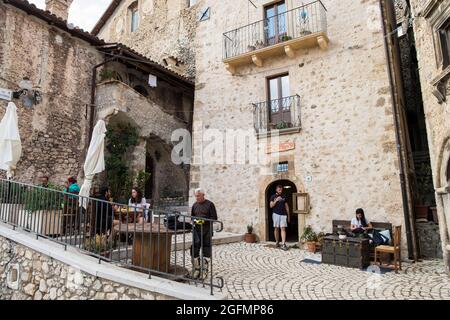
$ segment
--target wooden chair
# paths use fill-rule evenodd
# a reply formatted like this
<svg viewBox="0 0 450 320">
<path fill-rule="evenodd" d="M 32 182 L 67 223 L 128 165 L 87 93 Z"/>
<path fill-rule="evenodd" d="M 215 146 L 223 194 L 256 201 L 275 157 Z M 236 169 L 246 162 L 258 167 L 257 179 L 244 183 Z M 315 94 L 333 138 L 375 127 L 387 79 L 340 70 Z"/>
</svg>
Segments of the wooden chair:
<svg viewBox="0 0 450 320">
<path fill-rule="evenodd" d="M 378 264 L 377 260 L 380 254 L 393 254 L 394 258 L 394 264 L 393 269 L 394 269 L 396 273 L 398 270 L 402 270 L 401 265 L 401 245 L 400 247 L 401 239 L 401 226 L 394 226 L 393 242 L 391 246 L 384 245 L 378 246 L 375 249 L 375 255 L 374 260 L 375 264 L 381 266 L 381 260 L 380 258 L 380 263 Z"/>
</svg>

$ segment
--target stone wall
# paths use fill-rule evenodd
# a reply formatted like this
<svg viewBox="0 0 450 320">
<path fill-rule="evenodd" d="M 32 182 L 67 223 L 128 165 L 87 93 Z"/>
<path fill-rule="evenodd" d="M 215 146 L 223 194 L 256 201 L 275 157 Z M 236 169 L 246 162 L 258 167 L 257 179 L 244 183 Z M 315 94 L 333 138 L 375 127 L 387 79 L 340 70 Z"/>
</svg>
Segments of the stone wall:
<svg viewBox="0 0 450 320">
<path fill-rule="evenodd" d="M 83 272 L 78 269 L 60 262 L 0 236 L 0 300 L 106 300 L 153 300 L 170 299 L 167 296 L 160 294 L 143 290 L 93 276 Z M 18 281 L 13 281 L 16 276 Z"/>
<path fill-rule="evenodd" d="M 170 57 L 174 57 L 179 62 L 179 66 L 173 66 L 171 69 L 191 78 L 195 77 L 195 52 L 192 46 L 195 36 L 196 21 L 200 6 L 199 4 L 189 8 L 187 0 L 142 0 L 138 1 L 139 11 L 139 26 L 136 32 L 131 33 L 130 29 L 131 23 L 129 11 L 129 6 L 136 1 L 133 0 L 123 0 L 112 16 L 107 22 L 101 30 L 98 36 L 108 42 L 120 42 L 132 48 L 159 63 L 165 64 L 164 60 Z"/>
<path fill-rule="evenodd" d="M 419 244 L 420 248 L 420 252 L 423 258 L 430 259 L 443 258 L 443 254 L 439 232 L 439 225 L 433 222 L 428 222 L 426 223 L 416 223 L 416 227 Z"/>
<path fill-rule="evenodd" d="M 253 130 L 253 104 L 267 99 L 266 78 L 278 74 L 289 72 L 291 94 L 299 94 L 301 98 L 302 128 L 300 133 L 280 137 L 281 142 L 286 141 L 294 143 L 296 149 L 281 153 L 283 158 L 292 158 L 293 172 L 283 177 L 294 181 L 299 191 L 309 192 L 311 199 L 311 213 L 306 216 L 306 224 L 311 224 L 316 231 L 331 232 L 331 219 L 352 219 L 356 208 L 363 207 L 371 221 L 386 221 L 400 225 L 404 224 L 390 91 L 387 67 L 378 1 L 339 1 L 329 0 L 323 2 L 327 8 L 328 30 L 330 44 L 327 50 L 316 48 L 299 50 L 293 59 L 283 56 L 267 59 L 261 68 L 251 65 L 241 67 L 234 76 L 227 72 L 222 61 L 222 33 L 238 25 L 245 26 L 248 22 L 248 11 L 247 2 L 229 2 L 201 1 L 203 6 L 210 6 L 213 13 L 210 20 L 199 24 L 196 36 L 196 56 L 197 84 L 194 120 L 194 131 L 208 128 Z M 265 191 L 268 185 L 283 176 L 273 174 L 265 175 L 259 166 L 239 165 L 207 165 L 198 163 L 190 181 L 207 189 L 208 197 L 217 204 L 220 219 L 225 220 L 225 230 L 244 233 L 246 224 L 253 221 L 260 237 L 265 239 L 267 230 Z M 257 9 L 250 8 L 250 22 L 262 18 L 262 5 L 271 1 L 256 1 Z M 301 5 L 301 1 L 291 1 L 291 8 Z M 194 159 L 202 151 L 194 146 Z M 239 190 L 238 195 L 233 197 L 235 190 Z M 221 96 L 216 92 L 227 92 Z"/>
<path fill-rule="evenodd" d="M 437 1 L 411 0 L 413 10 L 414 22 L 413 26 L 415 35 L 418 60 L 424 107 L 434 183 L 436 190 L 440 231 L 443 248 L 447 248 L 443 253 L 448 257 L 443 260 L 448 261 L 450 257 L 449 239 L 450 235 L 450 178 L 449 174 L 450 158 L 450 77 L 448 73 L 448 67 L 445 71 L 437 59 L 438 41 L 433 40 L 438 27 L 450 19 L 450 3 L 446 1 Z"/>
<path fill-rule="evenodd" d="M 0 87 L 18 90 L 18 85 L 23 77 L 28 77 L 32 82 L 42 92 L 43 102 L 32 109 L 25 109 L 20 100 L 14 100 L 18 108 L 19 128 L 22 141 L 23 151 L 16 173 L 16 180 L 38 182 L 41 175 L 48 175 L 53 183 L 62 184 L 70 175 L 79 175 L 83 163 L 88 125 L 88 105 L 90 105 L 90 95 L 92 67 L 102 59 L 101 55 L 89 44 L 23 12 L 0 2 Z M 1 99 L 0 117 L 2 117 L 7 102 Z"/>
</svg>

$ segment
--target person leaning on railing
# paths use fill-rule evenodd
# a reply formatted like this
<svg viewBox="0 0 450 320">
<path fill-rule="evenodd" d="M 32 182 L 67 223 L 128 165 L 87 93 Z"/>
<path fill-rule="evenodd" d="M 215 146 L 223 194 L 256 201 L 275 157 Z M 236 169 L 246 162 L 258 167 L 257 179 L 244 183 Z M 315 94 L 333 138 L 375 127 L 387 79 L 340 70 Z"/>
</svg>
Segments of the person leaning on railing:
<svg viewBox="0 0 450 320">
<path fill-rule="evenodd" d="M 196 279 L 200 278 L 205 279 L 208 275 L 209 264 L 212 252 L 211 244 L 212 246 L 213 224 L 211 221 L 200 219 L 204 218 L 212 220 L 217 220 L 217 212 L 214 203 L 206 199 L 205 198 L 205 192 L 200 188 L 195 190 L 196 203 L 193 205 L 191 214 L 194 219 L 193 242 L 191 253 L 194 259 L 194 268 L 193 277 Z M 202 250 L 203 261 L 200 260 L 200 250 Z"/>
</svg>

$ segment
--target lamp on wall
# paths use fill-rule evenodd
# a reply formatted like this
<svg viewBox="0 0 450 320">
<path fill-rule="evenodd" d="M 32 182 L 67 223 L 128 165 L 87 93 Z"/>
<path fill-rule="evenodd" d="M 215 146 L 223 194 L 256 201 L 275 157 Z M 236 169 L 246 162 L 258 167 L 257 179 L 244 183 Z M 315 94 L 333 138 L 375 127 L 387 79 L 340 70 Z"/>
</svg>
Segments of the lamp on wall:
<svg viewBox="0 0 450 320">
<path fill-rule="evenodd" d="M 38 104 L 42 102 L 42 95 L 39 87 L 33 87 L 33 85 L 31 81 L 28 77 L 24 77 L 19 83 L 20 90 L 14 92 L 13 94 L 13 98 L 20 99 L 21 99 L 25 108 L 32 108 L 33 106 Z"/>
</svg>

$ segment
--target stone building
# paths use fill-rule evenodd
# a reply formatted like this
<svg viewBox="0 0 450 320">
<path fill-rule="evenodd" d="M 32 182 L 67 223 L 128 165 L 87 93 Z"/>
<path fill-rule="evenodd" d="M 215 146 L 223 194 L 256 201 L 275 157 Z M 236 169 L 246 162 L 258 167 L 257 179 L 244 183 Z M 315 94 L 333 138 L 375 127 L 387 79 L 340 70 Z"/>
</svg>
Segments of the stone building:
<svg viewBox="0 0 450 320">
<path fill-rule="evenodd" d="M 434 186 L 438 211 L 441 240 L 444 250 L 445 260 L 449 260 L 450 214 L 450 119 L 450 107 L 449 103 L 450 87 L 450 2 L 445 0 L 411 0 L 408 15 L 413 21 L 412 25 L 414 32 L 418 61 L 421 87 L 426 124 Z"/>
<path fill-rule="evenodd" d="M 24 107 L 24 98 L 13 98 L 18 106 L 19 127 L 23 146 L 23 154 L 18 166 L 15 179 L 22 181 L 38 183 L 41 175 L 49 175 L 52 182 L 61 185 L 70 176 L 83 176 L 82 168 L 91 130 L 97 119 L 106 117 L 115 111 L 114 116 L 106 118 L 112 128 L 123 123 L 132 125 L 137 129 L 139 137 L 137 145 L 127 151 L 126 163 L 135 174 L 143 170 L 151 175 L 145 186 L 148 198 L 172 197 L 176 195 L 186 197 L 188 189 L 189 166 L 174 164 L 171 160 L 172 132 L 178 129 L 190 131 L 193 99 L 193 83 L 185 77 L 162 66 L 121 44 L 105 42 L 87 32 L 69 25 L 65 20 L 71 1 L 53 0 L 46 1 L 48 11 L 41 10 L 26 1 L 18 0 L 0 1 L 0 86 L 17 92 L 21 80 L 28 77 L 43 100 L 31 108 Z M 7 102 L 2 99 L 0 113 L 2 117 Z M 101 179 L 111 179 L 103 175 Z"/>
<path fill-rule="evenodd" d="M 393 1 L 314 1 L 307 4 L 298 0 L 275 1 L 238 1 L 125 0 L 113 1 L 92 32 L 106 41 L 119 41 L 190 77 L 195 76 L 196 83 L 193 126 L 193 155 L 190 178 L 191 189 L 201 186 L 207 190 L 208 197 L 215 202 L 228 231 L 243 233 L 248 223 L 253 223 L 260 240 L 272 239 L 271 216 L 267 201 L 277 184 L 282 184 L 291 199 L 291 208 L 296 208 L 289 231 L 289 240 L 298 241 L 304 225 L 311 225 L 315 231 L 330 232 L 332 219 L 351 219 L 357 207 L 363 207 L 372 221 L 386 221 L 402 226 L 404 255 L 417 259 L 419 255 L 414 219 L 414 167 L 405 104 L 404 80 L 401 68 L 401 56 L 396 31 L 395 7 Z M 262 161 L 252 161 L 251 148 L 261 156 Z M 303 201 L 307 201 L 307 207 L 300 211 Z M 240 140 L 242 145 L 225 143 Z M 236 159 L 243 155 L 247 157 L 242 161 Z"/>
</svg>

